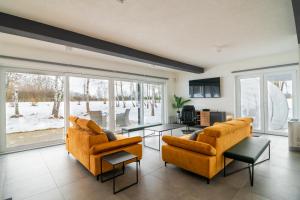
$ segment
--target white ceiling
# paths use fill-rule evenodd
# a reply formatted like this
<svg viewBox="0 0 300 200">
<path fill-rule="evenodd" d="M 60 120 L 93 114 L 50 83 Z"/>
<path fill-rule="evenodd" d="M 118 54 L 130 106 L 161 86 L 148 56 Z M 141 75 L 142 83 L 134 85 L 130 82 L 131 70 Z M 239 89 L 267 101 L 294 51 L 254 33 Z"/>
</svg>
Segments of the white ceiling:
<svg viewBox="0 0 300 200">
<path fill-rule="evenodd" d="M 176 0 L 125 0 L 123 4 L 118 0 L 10 0 L 1 0 L 0 5 L 0 11 L 62 28 L 95 37 L 151 53 L 187 63 L 205 67 L 209 67 L 244 59 L 296 50 L 298 46 L 291 2 L 290 0 Z"/>
</svg>

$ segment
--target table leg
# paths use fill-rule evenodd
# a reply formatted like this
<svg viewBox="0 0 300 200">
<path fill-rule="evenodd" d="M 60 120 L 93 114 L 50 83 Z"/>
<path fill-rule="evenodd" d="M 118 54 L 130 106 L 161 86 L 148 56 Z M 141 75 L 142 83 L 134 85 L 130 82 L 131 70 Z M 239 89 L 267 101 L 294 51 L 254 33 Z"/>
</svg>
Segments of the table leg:
<svg viewBox="0 0 300 200">
<path fill-rule="evenodd" d="M 161 136 L 162 132 L 159 132 L 159 138 L 158 136 L 159 140 L 159 146 L 158 151 L 160 151 L 161 145 Z"/>
<path fill-rule="evenodd" d="M 224 178 L 226 175 L 226 157 L 224 155 L 224 160 L 223 158 L 224 161 L 224 165 L 223 172 Z"/>
<path fill-rule="evenodd" d="M 254 178 L 254 166 L 255 166 L 253 162 L 252 167 L 252 173 L 251 182 L 251 186 L 253 186 Z"/>
<path fill-rule="evenodd" d="M 137 157 L 136 159 L 136 185 L 138 182 L 138 165 L 139 161 Z"/>
<path fill-rule="evenodd" d="M 115 187 L 115 172 L 116 174 L 115 170 L 115 166 L 113 164 L 113 193 L 116 194 Z"/>
<path fill-rule="evenodd" d="M 127 189 L 132 186 L 138 184 L 138 177 L 139 179 L 138 170 L 138 163 L 139 161 L 137 156 L 135 160 L 136 164 L 136 181 L 133 183 L 120 189 L 116 191 L 115 188 L 115 178 L 118 176 L 114 176 L 113 183 L 113 193 L 115 194 L 120 192 L 126 189 Z M 115 169 L 114 167 L 113 165 L 113 169 Z"/>
</svg>

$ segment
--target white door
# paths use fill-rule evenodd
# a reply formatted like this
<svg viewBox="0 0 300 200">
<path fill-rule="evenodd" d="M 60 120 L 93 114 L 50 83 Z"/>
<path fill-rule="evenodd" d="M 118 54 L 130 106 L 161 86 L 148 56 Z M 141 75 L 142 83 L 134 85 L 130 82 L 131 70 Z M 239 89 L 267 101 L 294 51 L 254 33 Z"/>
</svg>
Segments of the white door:
<svg viewBox="0 0 300 200">
<path fill-rule="evenodd" d="M 297 112 L 296 95 L 296 78 L 297 70 L 292 71 L 282 71 L 271 73 L 263 73 L 252 75 L 248 75 L 238 76 L 236 79 L 236 115 L 243 117 L 248 116 L 254 118 L 253 129 L 256 132 L 280 135 L 287 135 L 287 125 L 289 120 L 295 117 Z"/>
<path fill-rule="evenodd" d="M 292 71 L 288 72 L 281 72 L 265 74 L 264 79 L 264 86 L 265 90 L 264 94 L 265 102 L 265 111 L 266 109 L 265 118 L 265 132 L 272 134 L 287 135 L 288 127 L 288 120 L 294 118 L 296 114 L 296 94 L 295 96 L 296 88 L 295 90 L 296 82 L 296 73 Z"/>
<path fill-rule="evenodd" d="M 237 116 L 242 117 L 251 117 L 254 119 L 253 126 L 253 130 L 257 132 L 264 132 L 263 114 L 262 108 L 263 109 L 262 87 L 261 87 L 263 82 L 261 76 L 257 75 L 252 75 L 250 76 L 241 76 L 236 79 L 237 91 L 236 89 L 237 105 Z"/>
</svg>

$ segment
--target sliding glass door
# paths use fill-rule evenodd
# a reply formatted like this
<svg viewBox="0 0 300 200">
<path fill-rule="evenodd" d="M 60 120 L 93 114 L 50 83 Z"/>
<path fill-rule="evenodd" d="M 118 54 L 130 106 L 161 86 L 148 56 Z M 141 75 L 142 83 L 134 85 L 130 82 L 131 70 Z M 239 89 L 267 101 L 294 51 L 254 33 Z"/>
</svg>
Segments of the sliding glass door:
<svg viewBox="0 0 300 200">
<path fill-rule="evenodd" d="M 104 128 L 108 128 L 109 118 L 109 104 L 108 84 L 108 80 L 98 79 L 93 78 L 75 77 L 69 77 L 69 94 L 70 102 L 69 100 L 70 111 L 70 115 L 74 115 L 78 117 L 83 118 L 92 119 Z"/>
<path fill-rule="evenodd" d="M 287 135 L 288 121 L 296 116 L 297 105 L 296 102 L 296 71 L 289 71 L 287 72 L 264 73 L 248 76 L 240 76 L 236 78 L 237 88 L 236 92 L 237 104 L 237 115 L 242 117 L 247 116 L 253 117 L 254 121 L 253 126 L 254 131 L 259 132 L 280 135 Z"/>
<path fill-rule="evenodd" d="M 267 74 L 265 77 L 265 87 L 266 91 L 265 93 L 267 101 L 266 112 L 266 131 L 275 134 L 283 134 L 281 133 L 287 134 L 288 128 L 288 121 L 294 117 L 295 113 L 294 91 L 295 77 L 295 73 L 277 73 L 273 74 Z"/>
<path fill-rule="evenodd" d="M 162 107 L 163 103 L 162 94 L 162 85 L 158 84 L 145 83 L 143 84 L 143 88 L 144 94 L 143 92 L 144 110 L 144 124 L 151 124 L 158 123 L 162 123 Z"/>
<path fill-rule="evenodd" d="M 81 118 L 92 119 L 104 128 L 114 131 L 119 131 L 124 127 L 146 124 L 162 123 L 164 106 L 163 95 L 163 83 L 154 83 L 139 81 L 124 80 L 113 78 L 105 78 L 94 76 L 59 74 L 44 71 L 32 70 L 28 72 L 6 69 L 0 70 L 1 92 L 2 99 L 0 99 L 1 109 L 5 112 L 0 112 L 1 118 L 0 151 L 12 151 L 52 145 L 65 142 L 65 128 L 69 126 L 68 119 L 69 115 L 74 115 Z"/>
<path fill-rule="evenodd" d="M 240 95 L 239 100 L 239 106 L 238 110 L 241 117 L 247 117 L 245 116 L 252 117 L 254 120 L 253 125 L 253 129 L 257 131 L 261 131 L 262 129 L 262 116 L 261 108 L 262 110 L 261 104 L 262 106 L 261 89 L 261 78 L 257 76 L 252 76 L 254 77 L 248 77 L 240 78 L 239 81 L 240 88 L 239 95 Z"/>
<path fill-rule="evenodd" d="M 139 96 L 140 91 L 139 86 L 140 88 L 140 83 L 136 82 L 124 81 L 114 81 L 114 85 L 115 115 L 115 128 L 116 130 L 120 130 L 124 127 L 133 126 L 140 124 L 141 124 L 141 120 L 140 115 L 141 117 L 140 100 Z"/>
<path fill-rule="evenodd" d="M 64 77 L 56 75 L 44 75 L 29 73 L 5 72 L 6 85 L 5 105 L 6 115 L 6 148 L 16 148 L 24 146 L 36 146 L 40 144 L 51 144 L 59 142 L 63 142 L 64 128 Z"/>
</svg>

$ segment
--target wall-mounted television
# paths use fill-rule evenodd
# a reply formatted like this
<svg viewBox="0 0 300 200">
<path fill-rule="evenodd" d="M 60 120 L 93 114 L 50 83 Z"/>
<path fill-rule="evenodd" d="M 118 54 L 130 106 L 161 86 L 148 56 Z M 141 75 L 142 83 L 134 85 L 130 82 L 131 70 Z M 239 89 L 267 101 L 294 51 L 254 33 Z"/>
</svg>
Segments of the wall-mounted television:
<svg viewBox="0 0 300 200">
<path fill-rule="evenodd" d="M 189 83 L 189 94 L 190 98 L 219 98 L 221 97 L 220 90 L 220 77 L 216 77 L 216 78 L 203 79 L 195 80 L 190 80 Z"/>
</svg>

